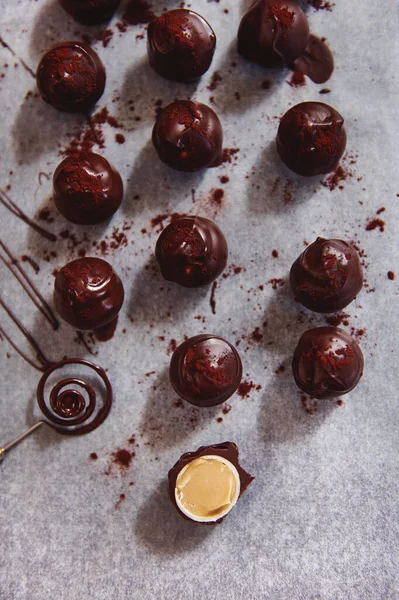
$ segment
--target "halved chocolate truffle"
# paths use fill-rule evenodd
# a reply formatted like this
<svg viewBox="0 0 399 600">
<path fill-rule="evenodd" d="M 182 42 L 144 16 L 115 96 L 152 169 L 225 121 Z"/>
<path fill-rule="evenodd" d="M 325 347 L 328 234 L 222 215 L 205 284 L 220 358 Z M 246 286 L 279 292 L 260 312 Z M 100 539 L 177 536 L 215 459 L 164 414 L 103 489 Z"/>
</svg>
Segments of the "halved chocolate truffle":
<svg viewBox="0 0 399 600">
<path fill-rule="evenodd" d="M 118 171 L 102 156 L 92 153 L 88 153 L 77 157 L 69 157 L 60 163 L 53 175 L 53 200 L 60 213 L 67 219 L 73 223 L 80 224 L 97 224 L 110 218 L 117 210 L 121 203 L 123 195 L 123 183 Z"/>
<path fill-rule="evenodd" d="M 216 45 L 216 36 L 210 25 L 202 16 L 191 10 L 183 9 L 176 9 L 167 12 L 152 21 L 148 27 L 147 48 L 150 65 L 160 75 L 172 81 L 189 82 L 197 79 L 209 69 L 214 53 Z"/>
<path fill-rule="evenodd" d="M 362 353 L 357 341 L 344 331 L 336 327 L 321 327 L 306 331 L 300 339 L 293 355 L 292 368 L 295 381 L 299 388 L 311 396 L 320 399 L 334 398 L 349 392 L 357 385 L 363 373 L 364 362 Z"/>
<path fill-rule="evenodd" d="M 326 239 L 319 237 L 315 242 L 306 248 L 292 265 L 290 273 L 290 283 L 296 299 L 307 308 L 316 312 L 325 313 L 335 312 L 343 309 L 354 300 L 362 288 L 363 284 L 363 274 L 358 254 L 354 247 L 342 240 L 334 239 Z"/>
<path fill-rule="evenodd" d="M 198 102 L 177 100 L 163 109 L 158 116 L 153 129 L 152 140 L 161 160 L 172 168 L 182 171 L 194 171 L 217 164 L 220 160 L 222 152 L 223 136 L 222 128 L 219 118 L 211 108 Z"/>
<path fill-rule="evenodd" d="M 217 406 L 228 400 L 238 388 L 242 377 L 242 365 L 240 357 L 236 349 L 227 341 L 217 336 L 209 334 L 202 334 L 190 338 L 181 344 L 173 353 L 169 372 L 171 384 L 178 395 L 189 403 L 201 407 Z"/>
<path fill-rule="evenodd" d="M 331 172 L 336 168 L 346 148 L 346 134 L 343 117 L 332 107 L 320 102 L 303 102 L 293 107 L 285 113 L 280 122 L 277 135 L 277 149 L 280 156 L 285 165 L 296 173 L 305 176 L 312 176 Z"/>
<path fill-rule="evenodd" d="M 43 55 L 37 69 L 37 85 L 43 100 L 58 110 L 65 112 L 86 112 L 97 102 L 104 92 L 106 76 L 104 66 L 96 52 L 83 42 L 70 41 L 60 43 L 52 47 Z"/>
<path fill-rule="evenodd" d="M 55 278 L 54 291 L 54 304 L 58 314 L 68 323 L 79 330 L 93 330 L 101 328 L 115 320 L 122 306 L 124 298 L 124 289 L 120 279 L 110 264 L 102 259 L 91 257 L 84 257 L 72 261 L 59 270 Z"/>
<path fill-rule="evenodd" d="M 169 495 L 172 503 L 183 518 L 192 522 L 211 525 L 221 523 L 254 479 L 251 475 L 242 468 L 239 463 L 239 453 L 236 444 L 229 442 L 201 447 L 196 451 L 183 454 L 168 474 L 169 488 Z"/>
<path fill-rule="evenodd" d="M 228 255 L 227 242 L 220 228 L 212 221 L 203 217 L 186 216 L 175 220 L 164 229 L 158 238 L 155 251 L 162 275 L 165 279 L 189 288 L 198 287 L 209 284 L 219 276 L 226 266 Z"/>
<path fill-rule="evenodd" d="M 61 6 L 79 23 L 86 25 L 97 25 L 109 21 L 116 10 L 121 0 L 58 0 Z"/>
</svg>

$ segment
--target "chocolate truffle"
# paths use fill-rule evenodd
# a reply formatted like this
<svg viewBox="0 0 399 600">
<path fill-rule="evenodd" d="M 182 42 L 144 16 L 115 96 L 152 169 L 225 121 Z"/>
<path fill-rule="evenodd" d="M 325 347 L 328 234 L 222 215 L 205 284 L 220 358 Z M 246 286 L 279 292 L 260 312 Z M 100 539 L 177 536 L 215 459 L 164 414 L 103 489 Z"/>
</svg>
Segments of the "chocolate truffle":
<svg viewBox="0 0 399 600">
<path fill-rule="evenodd" d="M 227 341 L 217 336 L 209 334 L 201 334 L 188 339 L 179 346 L 172 355 L 169 372 L 171 384 L 178 395 L 189 403 L 201 407 L 217 406 L 230 398 L 236 391 L 241 381 L 242 373 L 242 365 L 240 357 L 236 349 Z"/>
<path fill-rule="evenodd" d="M 58 110 L 65 112 L 86 112 L 94 105 L 103 94 L 106 78 L 105 69 L 98 55 L 87 44 L 75 41 L 63 42 L 54 46 L 45 53 L 38 66 L 37 73 L 37 85 L 43 100 Z"/>
<path fill-rule="evenodd" d="M 289 169 L 303 176 L 312 176 L 331 172 L 336 168 L 345 150 L 346 144 L 346 134 L 343 117 L 333 108 L 326 104 L 319 102 L 303 102 L 293 107 L 285 113 L 280 122 L 277 137 L 277 150 L 282 160 Z"/>
<path fill-rule="evenodd" d="M 124 298 L 124 291 L 122 283 L 110 264 L 101 259 L 92 257 L 84 257 L 70 262 L 58 271 L 55 279 L 54 292 L 54 302 L 57 313 L 68 323 L 79 330 L 89 330 L 101 328 L 110 323 L 116 318 L 122 306 Z"/>
<path fill-rule="evenodd" d="M 190 10 L 184 9 L 177 9 L 166 12 L 152 21 L 148 27 L 147 48 L 150 65 L 158 74 L 169 80 L 183 82 L 189 82 L 197 79 L 209 69 L 214 54 L 216 43 L 215 33 L 207 21 L 200 15 Z"/>
<path fill-rule="evenodd" d="M 363 282 L 363 275 L 358 254 L 352 246 L 344 241 L 336 239 L 326 239 L 319 237 L 314 243 L 308 246 L 292 265 L 290 273 L 290 283 L 296 299 L 307 308 L 316 312 L 325 313 L 335 312 L 343 309 L 354 300 L 362 288 Z"/>
<path fill-rule="evenodd" d="M 293 355 L 292 368 L 295 381 L 299 388 L 313 397 L 320 399 L 333 398 L 350 392 L 358 383 L 363 373 L 364 360 L 361 350 L 357 342 L 346 332 L 336 327 L 321 327 L 306 331 L 300 339 Z"/>
<path fill-rule="evenodd" d="M 60 5 L 78 22 L 85 25 L 97 25 L 109 21 L 114 13 L 120 2 L 120 0 L 59 0 Z"/>
<path fill-rule="evenodd" d="M 211 108 L 198 102 L 177 100 L 163 109 L 158 116 L 153 129 L 152 138 L 155 147 L 161 160 L 172 168 L 182 171 L 194 171 L 217 164 L 220 160 L 222 152 L 223 134 L 219 118 Z"/>
<path fill-rule="evenodd" d="M 292 64 L 306 49 L 310 34 L 308 21 L 306 16 L 295 0 L 256 0 L 242 19 L 238 31 L 238 52 L 245 58 L 266 67 L 275 67 Z"/>
<path fill-rule="evenodd" d="M 120 206 L 123 195 L 123 183 L 117 170 L 104 158 L 97 154 L 89 153 L 78 157 L 69 157 L 60 163 L 53 175 L 53 200 L 60 213 L 67 219 L 73 223 L 80 224 L 97 224 L 110 218 Z"/>
<path fill-rule="evenodd" d="M 212 221 L 203 217 L 186 216 L 175 220 L 164 229 L 158 238 L 155 251 L 162 275 L 166 280 L 174 282 L 185 287 L 193 288 L 209 284 L 219 276 L 226 266 L 228 255 L 227 242 L 220 228 Z"/>
<path fill-rule="evenodd" d="M 195 452 L 184 453 L 168 473 L 169 493 L 172 504 L 183 518 L 192 522 L 210 525 L 220 523 L 231 510 L 250 484 L 255 479 L 239 465 L 239 452 L 236 444 L 229 442 L 201 447 Z"/>
</svg>

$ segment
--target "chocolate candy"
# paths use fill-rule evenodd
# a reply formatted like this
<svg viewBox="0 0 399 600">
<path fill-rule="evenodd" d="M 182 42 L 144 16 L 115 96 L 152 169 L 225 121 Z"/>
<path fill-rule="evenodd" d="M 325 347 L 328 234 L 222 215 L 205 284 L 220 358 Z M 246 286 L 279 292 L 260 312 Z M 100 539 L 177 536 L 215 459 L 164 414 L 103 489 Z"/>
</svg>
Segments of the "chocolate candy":
<svg viewBox="0 0 399 600">
<path fill-rule="evenodd" d="M 85 25 L 97 25 L 109 21 L 119 4 L 121 0 L 58 0 L 61 6 L 78 22 Z"/>
<path fill-rule="evenodd" d="M 238 32 L 238 52 L 245 58 L 266 67 L 275 67 L 292 64 L 305 50 L 307 46 L 310 32 L 307 17 L 294 0 L 256 0 L 242 19 Z"/>
<path fill-rule="evenodd" d="M 201 447 L 195 452 L 184 453 L 168 473 L 169 493 L 172 504 L 183 518 L 192 522 L 212 525 L 220 523 L 231 510 L 250 484 L 255 479 L 239 465 L 239 452 L 236 444 L 229 442 Z"/>
<path fill-rule="evenodd" d="M 354 300 L 362 288 L 363 284 L 363 275 L 358 254 L 354 248 L 345 241 L 334 239 L 326 239 L 319 237 L 314 243 L 308 246 L 292 265 L 290 273 L 290 283 L 296 299 L 307 308 L 316 312 L 329 313 L 341 310 Z"/>
<path fill-rule="evenodd" d="M 212 221 L 203 217 L 188 216 L 177 219 L 168 225 L 162 232 L 157 241 L 155 253 L 163 277 L 167 280 L 189 288 L 198 287 L 209 284 L 219 276 L 226 266 L 228 255 L 227 242 L 220 228 Z"/>
<path fill-rule="evenodd" d="M 188 339 L 179 346 L 172 355 L 169 372 L 171 384 L 178 395 L 188 402 L 200 407 L 216 406 L 228 400 L 236 391 L 240 383 L 242 375 L 242 365 L 240 357 L 236 349 L 227 341 L 217 336 L 208 334 L 201 334 Z"/>
<path fill-rule="evenodd" d="M 101 328 L 110 323 L 116 318 L 122 306 L 124 298 L 124 291 L 122 283 L 110 264 L 101 259 L 92 257 L 84 257 L 72 261 L 59 270 L 55 278 L 54 293 L 54 305 L 61 318 L 74 327 L 81 330 L 89 330 Z"/>
<path fill-rule="evenodd" d="M 157 73 L 165 78 L 173 81 L 188 82 L 197 79 L 209 69 L 214 54 L 216 43 L 215 33 L 207 21 L 200 15 L 190 10 L 182 9 L 177 9 L 166 12 L 152 21 L 148 27 L 147 48 L 150 65 Z"/>
<path fill-rule="evenodd" d="M 350 392 L 358 383 L 363 373 L 364 362 L 361 350 L 357 342 L 346 332 L 336 327 L 321 327 L 306 331 L 300 339 L 293 355 L 292 368 L 295 381 L 299 388 L 315 398 L 324 399 L 336 397 Z"/>
<path fill-rule="evenodd" d="M 61 214 L 72 223 L 81 224 L 97 224 L 110 218 L 120 206 L 123 195 L 123 183 L 117 170 L 104 158 L 97 154 L 89 153 L 78 157 L 69 157 L 60 163 L 53 175 L 53 197 L 55 205 Z"/>
<path fill-rule="evenodd" d="M 221 124 L 217 115 L 211 108 L 198 102 L 177 100 L 166 107 L 159 114 L 153 129 L 152 138 L 155 147 L 161 160 L 172 168 L 182 171 L 194 171 L 217 164 L 220 160 L 222 152 L 223 136 Z"/>
<path fill-rule="evenodd" d="M 310 176 L 328 173 L 335 169 L 345 150 L 346 144 L 346 134 L 343 117 L 333 108 L 326 104 L 319 102 L 303 102 L 293 107 L 285 113 L 280 122 L 277 137 L 277 149 L 281 158 L 288 168 L 297 173 L 304 176 Z"/>
<path fill-rule="evenodd" d="M 58 110 L 65 112 L 86 112 L 94 105 L 103 94 L 106 78 L 105 69 L 98 55 L 86 43 L 72 41 L 70 42 L 63 42 L 54 46 L 45 53 L 40 62 L 37 71 L 37 85 L 43 100 Z"/>
</svg>

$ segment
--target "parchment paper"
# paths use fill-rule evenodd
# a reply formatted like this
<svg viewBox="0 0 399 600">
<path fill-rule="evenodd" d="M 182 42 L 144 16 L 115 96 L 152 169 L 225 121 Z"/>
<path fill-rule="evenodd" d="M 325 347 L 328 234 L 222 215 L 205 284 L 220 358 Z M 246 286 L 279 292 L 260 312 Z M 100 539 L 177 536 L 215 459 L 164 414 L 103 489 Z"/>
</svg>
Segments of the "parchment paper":
<svg viewBox="0 0 399 600">
<path fill-rule="evenodd" d="M 76 128 L 84 124 L 84 117 L 57 113 L 36 97 L 35 81 L 18 58 L 34 71 L 41 54 L 54 42 L 99 33 L 76 25 L 53 0 L 1 0 L 1 37 L 12 50 L 1 46 L 1 185 L 30 217 L 49 206 L 54 223 L 41 223 L 56 234 L 66 229 L 81 238 L 86 231 L 91 254 L 103 256 L 93 244 L 125 226 L 128 243 L 105 255 L 124 280 L 126 295 L 116 334 L 109 343 L 94 345 L 95 357 L 74 342 L 75 332 L 65 324 L 54 333 L 3 267 L 1 293 L 54 361 L 65 355 L 91 358 L 107 369 L 116 395 L 110 416 L 99 429 L 85 437 L 68 439 L 41 429 L 8 454 L 0 467 L 0 598 L 6 600 L 261 600 L 394 600 L 399 598 L 398 505 L 398 420 L 397 315 L 399 278 L 397 140 L 399 133 L 397 114 L 397 2 L 337 1 L 332 12 L 307 7 L 312 32 L 328 38 L 337 66 L 328 84 L 291 88 L 289 71 L 268 72 L 237 57 L 234 40 L 245 3 L 198 0 L 190 5 L 212 23 L 219 41 L 211 70 L 195 85 L 170 84 L 152 72 L 147 64 L 143 24 L 118 31 L 123 6 L 110 24 L 114 34 L 108 46 L 93 43 L 107 69 L 107 89 L 97 108 L 105 106 L 124 128 L 103 127 L 105 146 L 101 151 L 121 172 L 126 190 L 123 206 L 109 224 L 95 228 L 75 228 L 56 214 L 51 203 L 51 182 L 41 172 L 51 176 Z M 273 279 L 286 279 L 293 260 L 318 235 L 354 240 L 365 254 L 367 286 L 348 310 L 348 331 L 365 329 L 359 339 L 365 358 L 365 376 L 339 409 L 334 402 L 321 403 L 315 415 L 305 413 L 290 370 L 291 356 L 302 331 L 326 321 L 295 304 L 287 283 L 267 283 Z M 165 482 L 168 470 L 183 452 L 227 440 L 238 443 L 243 467 L 257 478 L 222 525 L 198 528 L 181 520 L 168 501 Z M 211 313 L 210 288 L 186 291 L 163 281 L 154 266 L 153 253 L 157 233 L 150 220 L 167 212 L 193 212 L 215 218 L 227 237 L 230 251 L 229 264 L 243 269 L 219 280 L 215 293 L 216 314 Z M 213 332 L 237 343 L 243 360 L 245 380 L 262 387 L 243 398 L 234 395 L 228 415 L 221 408 L 202 412 L 178 404 L 167 377 L 169 343 L 204 331 Z M 349 137 L 345 169 L 353 173 L 333 191 L 322 185 L 322 178 L 303 179 L 292 174 L 279 161 L 274 144 L 279 117 L 293 104 L 310 99 L 326 101 L 343 113 Z M 150 141 L 156 102 L 191 97 L 212 105 L 222 119 L 226 147 L 240 149 L 232 163 L 196 174 L 178 174 L 159 162 Z M 3 340 L 0 445 L 8 441 L 40 418 L 34 395 L 39 376 Z M 41 267 L 37 276 L 23 264 L 50 303 L 54 270 L 77 255 L 67 238 L 48 243 L 0 205 L 3 239 L 17 257 L 28 253 Z M 136 451 L 128 470 L 113 464 L 112 454 L 121 447 Z M 385 231 L 364 229 L 382 206 Z M 210 190 L 224 188 L 224 201 L 215 215 Z M 223 79 L 213 92 L 206 89 L 217 70 Z M 168 0 L 153 8 L 155 12 L 178 5 Z M 116 132 L 125 135 L 125 144 L 115 142 Z M 387 271 L 396 271 L 396 280 L 388 280 Z M 1 323 L 12 329 L 2 314 Z M 324 86 L 332 92 L 319 95 Z"/>
</svg>

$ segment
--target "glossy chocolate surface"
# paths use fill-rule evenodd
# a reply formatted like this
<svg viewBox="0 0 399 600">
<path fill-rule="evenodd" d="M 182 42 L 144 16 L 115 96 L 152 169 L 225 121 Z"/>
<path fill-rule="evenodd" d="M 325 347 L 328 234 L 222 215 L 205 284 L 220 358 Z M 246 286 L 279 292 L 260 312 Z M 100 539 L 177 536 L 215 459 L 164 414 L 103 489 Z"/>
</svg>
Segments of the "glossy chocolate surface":
<svg viewBox="0 0 399 600">
<path fill-rule="evenodd" d="M 326 239 L 319 237 L 315 242 L 307 247 L 292 265 L 290 273 L 290 283 L 296 299 L 307 308 L 316 312 L 325 313 L 335 312 L 343 309 L 354 300 L 362 288 L 363 284 L 363 276 L 362 269 L 357 251 L 347 242 L 336 239 Z"/>
<path fill-rule="evenodd" d="M 222 273 L 226 265 L 228 256 L 227 242 L 220 228 L 212 221 L 203 217 L 186 216 L 178 219 L 169 224 L 162 232 L 157 241 L 155 253 L 163 277 L 167 280 L 189 288 L 199 287 L 211 283 Z"/>
<path fill-rule="evenodd" d="M 83 42 L 71 41 L 58 44 L 49 49 L 42 57 L 37 69 L 37 85 L 43 100 L 58 110 L 65 112 L 86 112 L 94 105 L 103 94 L 106 78 L 104 66 L 96 52 Z"/>
<path fill-rule="evenodd" d="M 188 402 L 200 407 L 216 406 L 228 400 L 236 391 L 241 381 L 242 373 L 242 365 L 240 357 L 236 349 L 227 341 L 217 336 L 209 334 L 201 334 L 188 339 L 179 346 L 172 355 L 169 372 L 171 384 L 178 395 Z"/>
<path fill-rule="evenodd" d="M 58 0 L 60 5 L 78 22 L 85 25 L 97 25 L 109 21 L 116 10 L 121 0 Z"/>
<path fill-rule="evenodd" d="M 285 65 L 291 65 L 306 49 L 310 34 L 308 21 L 306 16 L 295 0 L 256 0 L 242 19 L 238 31 L 238 51 L 243 57 L 264 67 L 277 67 Z"/>
<path fill-rule="evenodd" d="M 54 302 L 57 313 L 68 323 L 79 330 L 90 330 L 99 328 L 106 325 L 116 318 L 123 303 L 124 297 L 124 291 L 122 283 L 110 264 L 100 258 L 86 257 L 72 261 L 59 270 L 55 278 L 54 295 Z"/>
<path fill-rule="evenodd" d="M 102 156 L 93 153 L 89 153 L 78 157 L 69 157 L 60 163 L 53 175 L 53 200 L 60 213 L 67 219 L 73 223 L 80 224 L 97 224 L 110 218 L 117 210 L 121 203 L 123 195 L 123 183 L 117 170 Z"/>
<path fill-rule="evenodd" d="M 208 22 L 200 15 L 190 10 L 184 9 L 177 9 L 166 12 L 152 21 L 148 27 L 147 48 L 150 65 L 157 73 L 165 78 L 173 81 L 188 82 L 197 79 L 207 71 L 211 64 L 216 45 L 216 36 Z"/>
<path fill-rule="evenodd" d="M 334 60 L 332 52 L 324 40 L 312 34 L 311 34 L 306 48 L 302 54 L 294 61 L 292 66 L 295 71 L 299 71 L 306 75 L 316 83 L 324 83 L 330 78 L 334 70 Z"/>
<path fill-rule="evenodd" d="M 243 469 L 239 463 L 239 453 L 238 448 L 234 442 L 224 442 L 224 443 L 207 446 L 202 446 L 196 451 L 183 454 L 173 467 L 169 471 L 168 475 L 169 493 L 170 499 L 173 505 L 182 517 L 187 520 L 198 524 L 198 522 L 184 515 L 177 505 L 175 497 L 175 490 L 177 478 L 181 470 L 191 461 L 202 456 L 213 455 L 221 456 L 232 463 L 237 470 L 240 478 L 240 498 L 255 478 Z M 224 517 L 212 523 L 199 523 L 202 525 L 212 525 L 223 522 Z"/>
<path fill-rule="evenodd" d="M 194 171 L 211 166 L 219 162 L 222 153 L 223 135 L 221 124 L 219 118 L 211 108 L 198 102 L 177 100 L 163 109 L 159 115 L 154 126 L 152 136 L 153 143 L 161 160 L 172 168 L 182 171 Z"/>
<path fill-rule="evenodd" d="M 280 122 L 276 141 L 279 155 L 288 168 L 297 173 L 304 176 L 312 176 L 331 172 L 336 168 L 345 150 L 346 144 L 346 134 L 343 117 L 332 107 L 320 102 L 304 102 L 293 107 L 285 113 Z"/>
<path fill-rule="evenodd" d="M 300 339 L 293 355 L 292 368 L 295 381 L 299 388 L 313 397 L 320 399 L 334 398 L 349 392 L 357 385 L 363 373 L 364 362 L 361 350 L 357 342 L 346 332 L 336 327 L 321 327 L 306 331 Z"/>
</svg>

